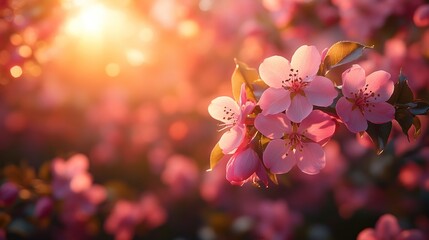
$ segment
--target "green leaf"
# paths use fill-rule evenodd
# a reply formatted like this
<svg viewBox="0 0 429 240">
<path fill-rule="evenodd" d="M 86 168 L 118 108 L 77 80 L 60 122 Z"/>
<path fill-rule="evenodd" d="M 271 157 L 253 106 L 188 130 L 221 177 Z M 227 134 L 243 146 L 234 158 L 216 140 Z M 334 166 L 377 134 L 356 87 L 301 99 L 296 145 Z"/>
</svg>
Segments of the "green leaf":
<svg viewBox="0 0 429 240">
<path fill-rule="evenodd" d="M 241 88 L 242 84 L 244 83 L 246 87 L 247 98 L 256 102 L 258 101 L 263 91 L 268 87 L 260 78 L 257 70 L 253 68 L 249 68 L 246 64 L 235 59 L 236 67 L 231 79 L 233 96 L 236 101 L 239 101 Z"/>
<path fill-rule="evenodd" d="M 381 154 L 384 150 L 387 144 L 388 138 L 390 134 L 392 127 L 392 122 L 389 122 L 381 124 L 376 124 L 369 122 L 368 123 L 368 127 L 366 131 L 371 138 L 376 147 L 377 155 Z"/>
<path fill-rule="evenodd" d="M 218 143 L 217 143 L 212 150 L 210 156 L 210 167 L 209 171 L 213 169 L 224 156 L 224 154 L 221 148 L 220 148 Z"/>
<path fill-rule="evenodd" d="M 323 59 L 319 69 L 319 75 L 325 76 L 330 70 L 334 68 L 351 62 L 359 58 L 362 54 L 365 48 L 372 48 L 375 46 L 367 46 L 356 42 L 348 41 L 341 41 L 332 45 L 328 50 L 326 54 L 324 59 Z"/>
<path fill-rule="evenodd" d="M 409 110 L 405 108 L 398 108 L 395 113 L 395 119 L 399 124 L 401 126 L 402 132 L 406 135 L 409 141 L 408 131 L 413 124 L 413 120 L 415 116 L 409 112 Z"/>
<path fill-rule="evenodd" d="M 399 78 L 397 83 L 394 86 L 394 91 L 392 95 L 388 101 L 387 102 L 393 105 L 402 104 L 406 104 L 412 102 L 414 99 L 414 95 L 408 84 L 408 80 L 406 76 L 404 76 L 401 71 L 399 77 Z"/>
</svg>

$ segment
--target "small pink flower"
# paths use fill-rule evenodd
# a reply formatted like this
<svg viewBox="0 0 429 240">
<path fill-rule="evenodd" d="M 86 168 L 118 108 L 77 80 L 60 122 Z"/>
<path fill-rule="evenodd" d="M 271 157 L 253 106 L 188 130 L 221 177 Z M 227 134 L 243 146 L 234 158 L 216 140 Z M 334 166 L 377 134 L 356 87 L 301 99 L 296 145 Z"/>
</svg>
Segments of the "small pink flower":
<svg viewBox="0 0 429 240">
<path fill-rule="evenodd" d="M 394 84 L 390 79 L 390 74 L 382 70 L 374 72 L 367 76 L 365 76 L 365 72 L 363 68 L 355 64 L 343 73 L 342 76 L 343 83 L 342 92 L 344 96 L 339 99 L 336 106 L 336 110 L 338 115 L 350 131 L 355 133 L 364 131 L 368 128 L 367 120 L 373 123 L 378 124 L 389 122 L 394 118 L 395 110 L 393 106 L 386 102 L 392 94 L 394 89 Z"/>
<path fill-rule="evenodd" d="M 255 125 L 258 130 L 267 137 L 272 139 L 268 144 L 263 154 L 263 161 L 266 167 L 274 174 L 280 174 L 289 172 L 296 163 L 301 171 L 308 174 L 317 174 L 325 165 L 325 153 L 321 145 L 328 141 L 335 131 L 335 124 L 329 115 L 319 110 L 315 110 L 310 113 L 308 117 L 303 120 L 300 124 L 291 122 L 284 113 L 266 116 L 259 114 L 255 120 Z"/>
<path fill-rule="evenodd" d="M 63 205 L 61 216 L 62 221 L 67 225 L 72 225 L 76 223 L 82 223 L 86 222 L 89 218 L 95 214 L 97 210 L 99 205 L 106 199 L 107 195 L 106 189 L 102 185 L 98 185 L 94 184 L 84 191 L 77 193 L 72 193 L 67 196 L 64 200 Z"/>
<path fill-rule="evenodd" d="M 357 237 L 357 240 L 389 240 L 393 239 L 400 240 L 422 240 L 424 239 L 423 235 L 420 231 L 416 230 L 406 230 L 402 231 L 395 216 L 389 214 L 385 214 L 380 217 L 376 224 L 375 229 L 371 228 L 367 228 L 361 231 Z"/>
<path fill-rule="evenodd" d="M 257 153 L 245 143 L 232 155 L 227 164 L 226 169 L 226 178 L 231 184 L 238 185 L 242 185 L 251 179 L 255 182 L 259 178 L 267 187 L 268 179 L 264 167 Z"/>
<path fill-rule="evenodd" d="M 415 12 L 413 18 L 415 25 L 419 27 L 424 27 L 429 26 L 429 4 L 425 4 L 420 6 L 419 6 Z"/>
<path fill-rule="evenodd" d="M 182 155 L 173 155 L 167 160 L 165 168 L 161 175 L 161 179 L 165 184 L 169 186 L 171 194 L 174 196 L 180 197 L 184 196 L 196 187 L 198 181 L 199 175 L 199 171 L 197 166 L 194 160 Z"/>
<path fill-rule="evenodd" d="M 286 110 L 286 116 L 293 122 L 300 122 L 311 113 L 313 109 L 313 105 L 324 107 L 330 106 L 337 95 L 336 91 L 331 80 L 322 76 L 316 76 L 321 62 L 321 57 L 316 47 L 304 45 L 297 49 L 292 57 L 291 62 L 280 56 L 273 56 L 265 59 L 261 64 L 259 68 L 259 72 L 262 80 L 269 86 L 262 95 L 258 103 L 263 111 L 262 114 L 276 114 Z"/>
<path fill-rule="evenodd" d="M 86 156 L 81 154 L 77 154 L 70 157 L 67 162 L 63 159 L 59 158 L 54 159 L 52 163 L 53 181 L 52 185 L 53 191 L 54 196 L 59 199 L 62 199 L 68 196 L 69 194 L 81 192 L 86 190 L 91 187 L 92 181 L 92 177 L 87 171 L 89 167 L 89 162 Z"/>
<path fill-rule="evenodd" d="M 142 224 L 144 224 L 146 228 L 151 229 L 155 228 L 161 225 L 166 221 L 167 215 L 165 210 L 159 202 L 158 198 L 151 194 L 143 195 L 139 202 L 132 202 L 124 200 L 120 200 L 115 203 L 115 205 L 104 223 L 104 228 L 108 233 L 115 234 L 115 240 L 126 240 L 133 239 L 135 228 Z"/>
<path fill-rule="evenodd" d="M 255 107 L 255 103 L 247 100 L 247 97 L 244 84 L 243 84 L 241 89 L 240 100 L 238 104 L 232 98 L 224 96 L 219 97 L 214 99 L 209 106 L 208 109 L 209 114 L 215 119 L 223 122 L 224 129 L 229 128 L 229 130 L 223 134 L 219 141 L 219 145 L 225 154 L 230 154 L 234 153 L 243 141 L 245 137 L 246 133 L 246 123 L 247 115 L 251 113 Z"/>
</svg>

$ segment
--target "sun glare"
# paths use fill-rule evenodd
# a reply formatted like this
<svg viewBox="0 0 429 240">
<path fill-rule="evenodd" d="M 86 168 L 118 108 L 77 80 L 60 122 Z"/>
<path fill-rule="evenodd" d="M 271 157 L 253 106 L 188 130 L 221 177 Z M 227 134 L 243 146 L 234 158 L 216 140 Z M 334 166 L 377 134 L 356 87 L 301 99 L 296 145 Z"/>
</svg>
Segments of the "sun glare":
<svg viewBox="0 0 429 240">
<path fill-rule="evenodd" d="M 118 20 L 120 13 L 101 4 L 97 3 L 92 3 L 80 7 L 80 8 L 76 15 L 72 16 L 66 24 L 65 28 L 67 33 L 76 36 L 82 37 L 84 36 L 93 38 L 94 37 L 101 37 L 112 23 L 112 21 Z"/>
</svg>

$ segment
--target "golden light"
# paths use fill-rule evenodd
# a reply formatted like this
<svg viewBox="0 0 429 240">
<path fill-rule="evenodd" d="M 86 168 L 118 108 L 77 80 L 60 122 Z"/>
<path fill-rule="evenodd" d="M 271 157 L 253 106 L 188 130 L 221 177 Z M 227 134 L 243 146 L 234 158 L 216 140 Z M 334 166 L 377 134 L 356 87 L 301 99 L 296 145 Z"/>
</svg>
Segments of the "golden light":
<svg viewBox="0 0 429 240">
<path fill-rule="evenodd" d="M 65 53 L 77 59 L 87 60 L 93 68 L 96 64 L 103 68 L 105 74 L 112 77 L 117 75 L 119 67 L 112 65 L 105 65 L 110 62 L 114 62 L 122 65 L 124 60 L 134 67 L 139 66 L 147 62 L 148 54 L 156 37 L 156 33 L 152 27 L 146 23 L 142 17 L 135 13 L 133 8 L 126 2 L 130 1 L 116 0 L 105 1 L 99 0 L 63 0 L 63 7 L 67 15 L 66 20 L 58 37 L 58 45 L 69 50 Z"/>
<path fill-rule="evenodd" d="M 137 49 L 127 49 L 126 52 L 126 57 L 129 64 L 133 66 L 137 66 L 141 65 L 147 61 L 148 60 L 146 55 L 141 51 Z"/>
<path fill-rule="evenodd" d="M 99 3 L 88 3 L 90 4 L 83 5 L 77 13 L 76 15 L 72 16 L 66 24 L 65 27 L 66 32 L 72 35 L 76 36 L 85 37 L 96 37 L 102 35 L 109 25 L 116 19 L 119 12 L 115 12 L 114 10 L 110 9 L 106 6 Z"/>
<path fill-rule="evenodd" d="M 19 78 L 22 74 L 23 72 L 21 67 L 16 65 L 10 68 L 10 72 L 11 76 L 15 78 Z"/>
<path fill-rule="evenodd" d="M 16 33 L 12 34 L 10 37 L 10 41 L 13 45 L 17 46 L 21 44 L 23 41 L 23 40 L 22 36 Z"/>
<path fill-rule="evenodd" d="M 180 24 L 178 26 L 178 32 L 182 37 L 189 38 L 196 36 L 200 30 L 198 25 L 195 21 L 191 20 L 187 20 L 180 22 Z"/>
<path fill-rule="evenodd" d="M 18 48 L 18 53 L 21 57 L 26 58 L 30 57 L 32 54 L 32 49 L 27 45 L 23 45 Z"/>
<path fill-rule="evenodd" d="M 119 75 L 120 71 L 120 66 L 118 64 L 114 63 L 110 63 L 106 65 L 105 69 L 105 73 L 110 77 L 115 77 Z"/>
</svg>

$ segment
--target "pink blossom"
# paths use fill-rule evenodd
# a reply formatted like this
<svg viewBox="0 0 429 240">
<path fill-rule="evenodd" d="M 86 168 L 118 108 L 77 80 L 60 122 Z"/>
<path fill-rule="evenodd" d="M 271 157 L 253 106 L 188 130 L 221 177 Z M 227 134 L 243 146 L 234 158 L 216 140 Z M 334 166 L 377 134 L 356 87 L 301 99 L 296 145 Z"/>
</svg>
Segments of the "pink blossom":
<svg viewBox="0 0 429 240">
<path fill-rule="evenodd" d="M 211 116 L 215 119 L 223 122 L 224 129 L 229 128 L 229 130 L 223 134 L 219 141 L 219 145 L 225 154 L 229 154 L 234 153 L 243 141 L 245 137 L 246 133 L 246 123 L 247 115 L 251 113 L 256 105 L 252 102 L 247 100 L 247 97 L 244 84 L 243 83 L 241 90 L 239 103 L 238 104 L 230 97 L 223 96 L 215 98 L 208 107 L 208 111 Z"/>
<path fill-rule="evenodd" d="M 18 196 L 19 189 L 17 185 L 11 182 L 6 182 L 0 186 L 0 207 L 4 206 L 8 206 L 14 203 Z"/>
<path fill-rule="evenodd" d="M 331 80 L 322 76 L 316 76 L 321 62 L 321 57 L 316 47 L 304 45 L 297 49 L 293 55 L 291 61 L 279 56 L 273 56 L 265 59 L 261 64 L 259 68 L 259 72 L 262 80 L 269 86 L 262 95 L 258 104 L 260 105 L 263 115 L 280 113 L 286 110 L 286 115 L 292 122 L 300 122 L 311 113 L 313 109 L 313 105 L 325 107 L 333 103 L 333 99 L 338 95 Z"/>
<path fill-rule="evenodd" d="M 244 143 L 238 149 L 231 157 L 228 162 L 226 168 L 226 178 L 231 184 L 238 185 L 242 185 L 251 179 L 255 182 L 259 178 L 267 187 L 268 179 L 264 167 L 257 153 L 246 143 Z"/>
<path fill-rule="evenodd" d="M 423 235 L 420 231 L 416 230 L 405 230 L 401 231 L 401 229 L 395 216 L 388 214 L 383 214 L 379 219 L 376 224 L 375 229 L 369 228 L 362 230 L 357 237 L 357 240 L 389 240 L 393 239 L 400 240 L 422 240 L 424 239 Z"/>
<path fill-rule="evenodd" d="M 286 202 L 279 200 L 273 201 L 265 200 L 258 203 L 257 202 L 257 206 L 252 209 L 255 213 L 256 221 L 256 225 L 254 229 L 257 235 L 262 239 L 293 239 L 292 234 L 294 229 L 298 224 L 301 220 L 298 214 L 290 210 Z"/>
<path fill-rule="evenodd" d="M 344 96 L 339 99 L 336 106 L 336 110 L 339 117 L 350 131 L 355 133 L 364 131 L 368 128 L 367 120 L 375 124 L 379 124 L 391 121 L 394 117 L 395 110 L 393 106 L 386 102 L 392 94 L 394 89 L 394 84 L 390 79 L 390 74 L 382 70 L 374 72 L 367 76 L 365 76 L 365 70 L 358 65 L 354 65 L 342 74 L 343 85 L 342 92 Z"/>
<path fill-rule="evenodd" d="M 92 179 L 91 175 L 87 172 L 89 165 L 87 157 L 81 154 L 77 154 L 70 157 L 67 162 L 63 159 L 59 158 L 54 159 L 52 163 L 53 183 L 52 182 L 53 193 L 55 197 L 61 199 L 67 197 L 69 194 L 81 192 L 86 190 L 90 187 L 92 183 Z"/>
<path fill-rule="evenodd" d="M 364 41 L 371 37 L 374 31 L 382 27 L 387 17 L 392 14 L 395 8 L 398 4 L 396 0 L 380 0 L 376 1 L 372 0 L 332 0 L 332 3 L 339 8 L 339 12 L 341 20 L 340 23 L 343 30 L 351 37 L 355 39 Z"/>
<path fill-rule="evenodd" d="M 72 193 L 65 198 L 64 200 L 61 218 L 64 223 L 68 225 L 72 225 L 76 223 L 82 223 L 87 221 L 90 217 L 96 213 L 98 205 L 102 203 L 106 199 L 107 195 L 106 189 L 100 185 L 93 185 L 84 191 L 77 193 Z"/>
<path fill-rule="evenodd" d="M 335 131 L 335 124 L 329 115 L 319 110 L 314 110 L 300 124 L 291 122 L 285 114 L 281 113 L 274 115 L 265 116 L 261 114 L 256 117 L 255 122 L 255 127 L 268 138 L 272 139 L 268 144 L 263 154 L 263 161 L 266 167 L 274 174 L 279 174 L 289 172 L 296 163 L 301 171 L 308 174 L 317 174 L 325 165 L 325 153 L 321 145 L 328 141 Z"/>
<path fill-rule="evenodd" d="M 425 4 L 420 6 L 419 6 L 415 12 L 413 18 L 415 24 L 420 27 L 424 27 L 429 26 L 429 4 Z"/>
<path fill-rule="evenodd" d="M 162 181 L 169 186 L 170 190 L 173 195 L 179 196 L 183 196 L 187 194 L 191 190 L 196 187 L 199 176 L 199 172 L 198 168 L 193 160 L 185 156 L 179 155 L 174 155 L 167 160 L 165 168 L 161 176 Z"/>
<path fill-rule="evenodd" d="M 38 219 L 42 219 L 48 217 L 51 213 L 53 209 L 54 204 L 53 200 L 49 197 L 45 197 L 47 196 L 40 198 L 35 205 L 34 212 L 34 216 Z"/>
<path fill-rule="evenodd" d="M 123 200 L 119 200 L 115 205 L 109 216 L 106 220 L 104 226 L 106 232 L 115 234 L 115 240 L 128 240 L 133 238 L 135 228 L 140 224 L 144 223 L 146 227 L 151 228 L 151 229 L 159 226 L 164 223 L 166 219 L 166 215 L 165 211 L 159 203 L 158 199 L 153 195 L 148 195 L 141 197 L 140 201 L 134 202 Z"/>
</svg>

